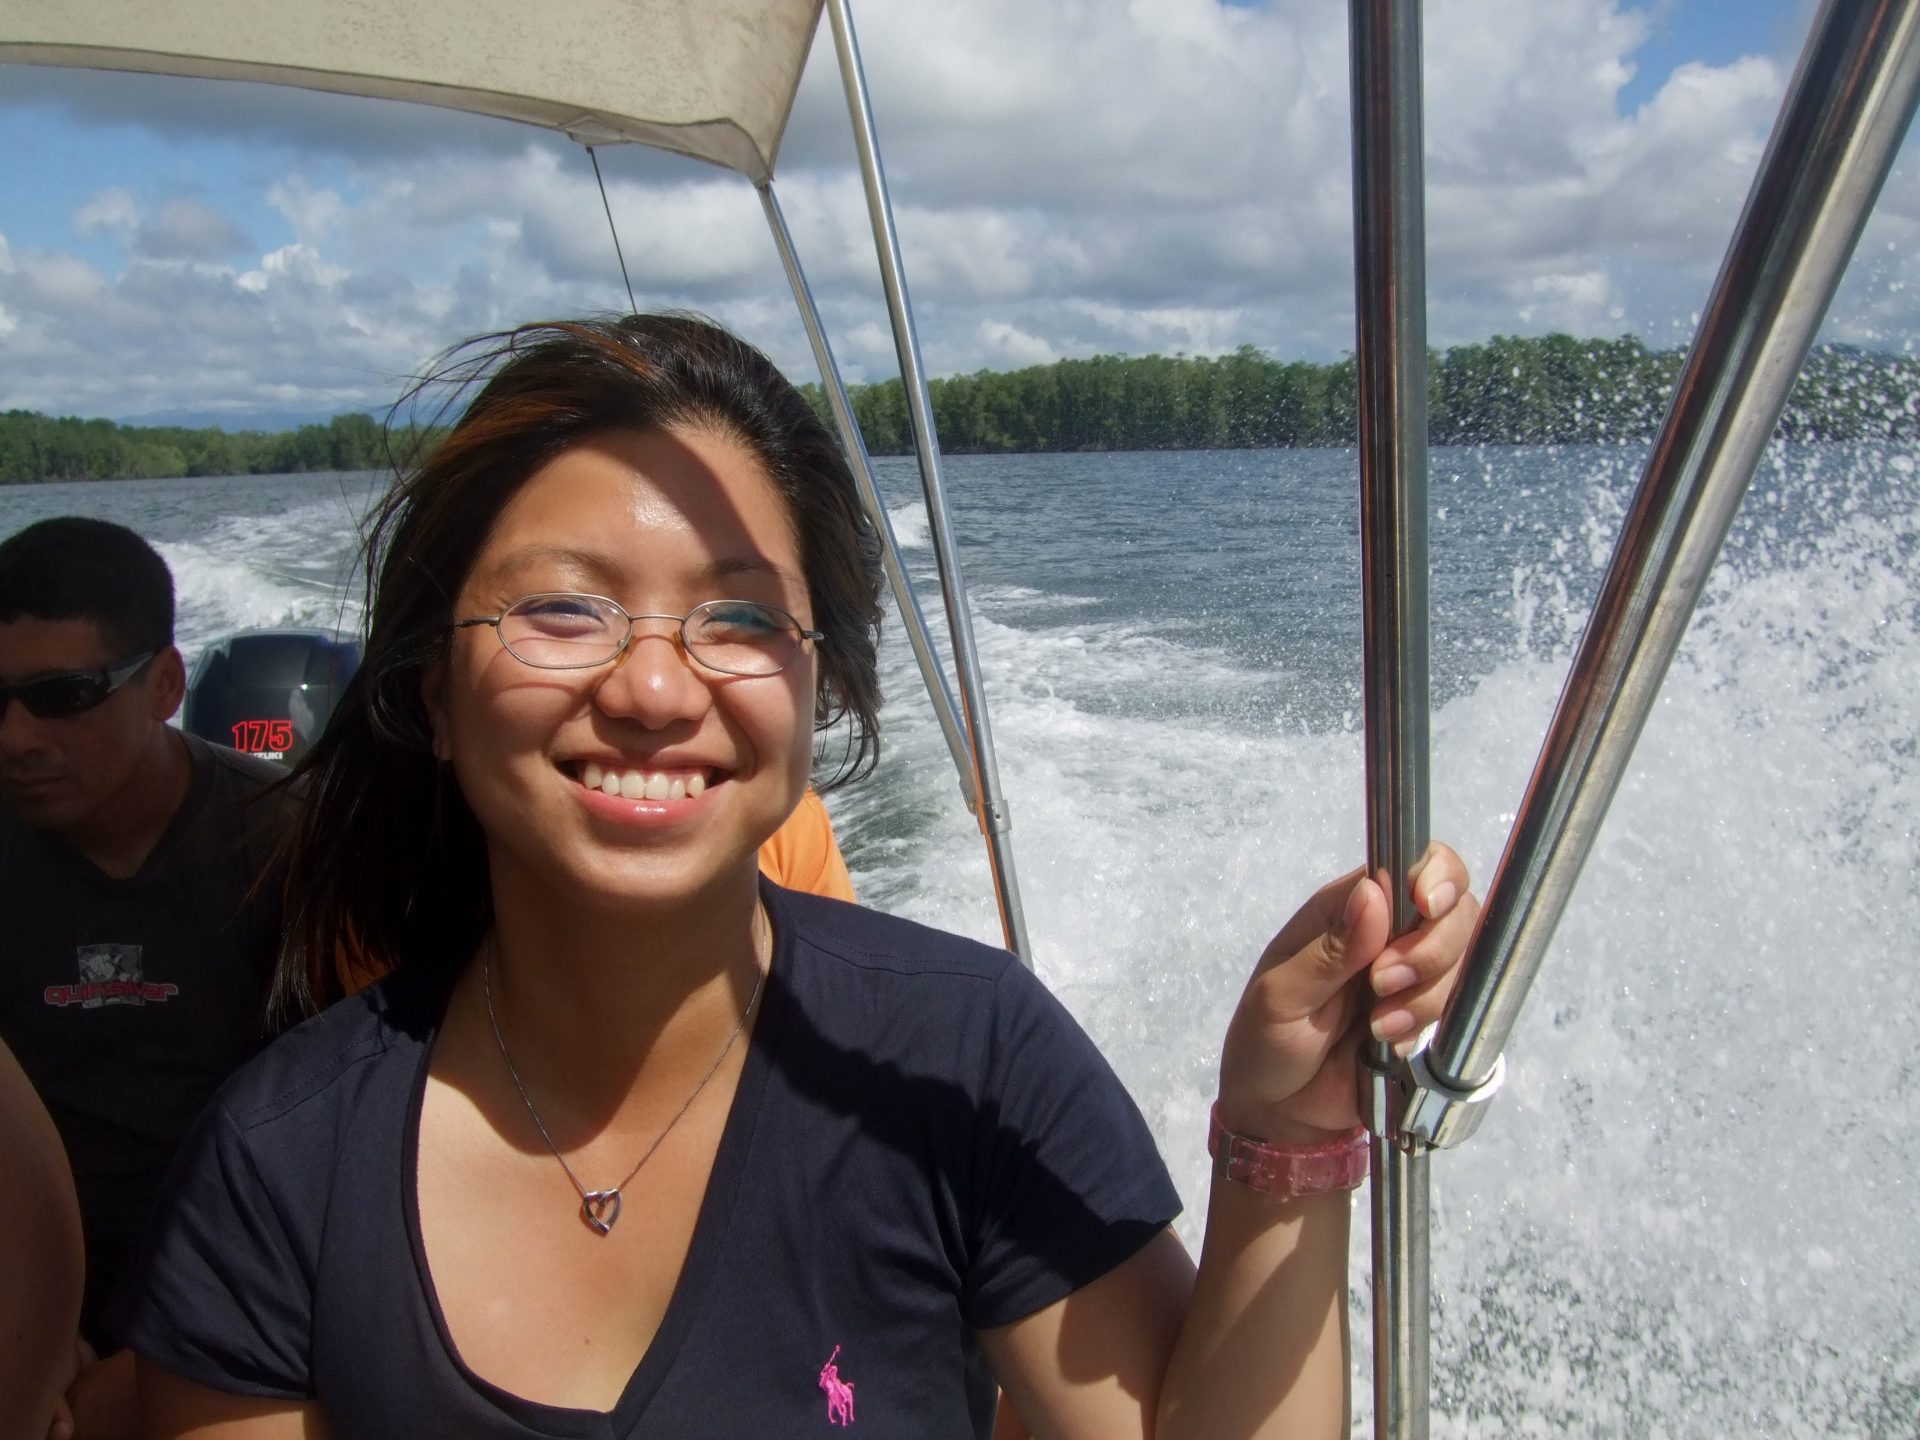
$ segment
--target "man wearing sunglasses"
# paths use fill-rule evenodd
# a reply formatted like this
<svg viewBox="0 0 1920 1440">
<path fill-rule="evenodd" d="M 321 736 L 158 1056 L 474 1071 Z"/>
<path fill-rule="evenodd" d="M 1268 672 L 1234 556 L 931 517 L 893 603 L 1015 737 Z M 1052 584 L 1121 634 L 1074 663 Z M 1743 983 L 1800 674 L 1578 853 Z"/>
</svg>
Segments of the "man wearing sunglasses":
<svg viewBox="0 0 1920 1440">
<path fill-rule="evenodd" d="M 0 543 L 0 1020 L 0 1042 L 11 1048 L 53 1119 L 70 1159 L 86 1245 L 86 1294 L 81 1316 L 82 1366 L 54 1432 L 84 1440 L 131 1426 L 131 1367 L 99 1330 L 101 1310 L 137 1246 L 176 1142 L 214 1090 L 266 1037 L 265 1004 L 280 928 L 277 884 L 264 875 L 284 818 L 277 797 L 258 794 L 276 767 L 188 737 L 168 723 L 185 698 L 185 664 L 173 643 L 174 591 L 166 563 L 138 534 L 106 521 L 66 517 L 35 524 Z M 33 1244 L 33 1238 L 9 1235 L 0 1244 Z"/>
</svg>

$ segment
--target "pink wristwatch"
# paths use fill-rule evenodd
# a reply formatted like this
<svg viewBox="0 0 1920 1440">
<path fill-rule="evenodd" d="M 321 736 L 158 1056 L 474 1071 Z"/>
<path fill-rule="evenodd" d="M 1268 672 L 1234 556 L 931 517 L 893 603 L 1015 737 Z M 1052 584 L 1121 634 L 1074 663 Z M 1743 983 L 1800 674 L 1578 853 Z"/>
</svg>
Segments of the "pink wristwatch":
<svg viewBox="0 0 1920 1440">
<path fill-rule="evenodd" d="M 1363 1125 L 1332 1141 L 1313 1145 L 1274 1144 L 1229 1132 L 1220 1121 L 1217 1101 L 1210 1116 L 1208 1151 L 1214 1159 L 1214 1175 L 1278 1197 L 1301 1197 L 1354 1188 L 1367 1176 L 1369 1168 L 1369 1136 Z"/>
</svg>

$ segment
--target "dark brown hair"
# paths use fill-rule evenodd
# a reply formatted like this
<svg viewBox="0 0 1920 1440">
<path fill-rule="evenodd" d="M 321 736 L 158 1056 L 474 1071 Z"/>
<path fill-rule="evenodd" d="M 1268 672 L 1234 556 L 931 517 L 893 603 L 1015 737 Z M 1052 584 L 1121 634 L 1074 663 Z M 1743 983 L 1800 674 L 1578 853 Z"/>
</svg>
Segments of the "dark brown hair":
<svg viewBox="0 0 1920 1440">
<path fill-rule="evenodd" d="M 0 542 L 0 622 L 27 617 L 45 620 L 83 620 L 93 622 L 118 659 L 158 650 L 174 643 L 175 593 L 168 565 L 144 538 L 122 525 L 94 518 L 69 516 L 42 520 Z"/>
<path fill-rule="evenodd" d="M 449 352 L 394 410 L 388 436 L 402 434 L 396 419 L 438 396 L 437 419 L 473 397 L 451 428 L 412 425 L 422 458 L 399 466 L 399 479 L 368 522 L 365 656 L 324 731 L 295 771 L 306 803 L 290 848 L 288 929 L 275 993 L 284 1010 L 313 1009 L 360 981 L 405 964 L 459 965 L 490 923 L 490 895 L 484 837 L 446 765 L 434 758 L 421 683 L 427 668 L 447 651 L 454 599 L 503 508 L 535 471 L 567 449 L 608 430 L 700 427 L 733 437 L 758 457 L 796 526 L 815 625 L 829 637 L 819 648 L 816 729 L 845 723 L 845 746 L 823 789 L 868 773 L 878 756 L 880 545 L 839 445 L 803 397 L 758 350 L 699 317 L 669 314 L 536 323 L 466 342 Z"/>
</svg>

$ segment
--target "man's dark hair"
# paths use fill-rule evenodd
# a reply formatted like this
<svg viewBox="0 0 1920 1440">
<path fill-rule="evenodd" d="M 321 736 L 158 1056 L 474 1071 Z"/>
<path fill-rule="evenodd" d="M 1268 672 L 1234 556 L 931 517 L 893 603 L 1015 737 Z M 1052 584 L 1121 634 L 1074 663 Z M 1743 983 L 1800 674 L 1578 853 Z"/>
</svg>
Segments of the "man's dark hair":
<svg viewBox="0 0 1920 1440">
<path fill-rule="evenodd" d="M 173 643 L 175 607 L 173 582 L 168 566 L 148 542 L 131 529 L 105 520 L 68 516 L 36 522 L 0 543 L 0 623 L 26 618 L 46 620 L 85 620 L 94 622 L 118 658 L 159 650 Z"/>
</svg>

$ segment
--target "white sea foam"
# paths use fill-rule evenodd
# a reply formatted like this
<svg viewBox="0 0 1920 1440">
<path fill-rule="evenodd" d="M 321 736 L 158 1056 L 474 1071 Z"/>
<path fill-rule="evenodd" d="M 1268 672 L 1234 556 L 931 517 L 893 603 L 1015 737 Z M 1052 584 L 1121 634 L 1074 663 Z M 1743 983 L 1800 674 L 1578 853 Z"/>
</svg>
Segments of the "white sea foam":
<svg viewBox="0 0 1920 1440">
<path fill-rule="evenodd" d="M 888 518 L 896 541 L 902 550 L 926 549 L 930 546 L 930 532 L 924 504 L 916 500 L 888 507 Z"/>
<path fill-rule="evenodd" d="M 258 561 L 229 559 L 189 542 L 159 546 L 175 575 L 182 616 L 177 640 L 190 661 L 211 641 L 240 629 L 291 626 L 333 629 L 353 623 L 351 614 L 343 613 L 343 599 L 329 590 L 288 581 L 286 577 Z"/>
<path fill-rule="evenodd" d="M 210 525 L 199 539 L 157 543 L 174 574 L 179 618 L 177 639 L 190 664 L 205 644 L 239 629 L 288 626 L 351 632 L 358 624 L 360 607 L 347 580 L 357 533 L 355 516 L 340 500 L 307 504 L 279 515 L 225 517 Z"/>
<path fill-rule="evenodd" d="M 1436 1435 L 1907 1435 L 1920 1398 L 1920 1244 L 1913 1225 L 1920 1168 L 1920 1068 L 1912 1060 L 1920 997 L 1910 973 L 1919 918 L 1920 620 L 1912 577 L 1920 520 L 1911 495 L 1868 507 L 1853 490 L 1801 486 L 1792 503 L 1830 503 L 1838 521 L 1812 542 L 1787 545 L 1762 533 L 1719 572 L 1669 678 L 1511 1046 L 1508 1091 L 1473 1145 L 1435 1159 Z M 1177 647 L 1136 624 L 1009 629 L 985 602 L 978 626 L 1028 922 L 1041 972 L 1090 1028 L 1142 1103 L 1188 1199 L 1190 1240 L 1205 1198 L 1204 1126 L 1220 1035 L 1252 955 L 1313 879 L 1362 849 L 1360 738 L 1348 728 L 1251 730 L 1156 716 L 1152 693 L 1232 695 L 1249 682 L 1230 657 Z M 1544 564 L 1515 577 L 1512 650 L 1434 718 L 1434 827 L 1463 850 L 1484 887 L 1503 845 L 1580 626 L 1569 577 Z M 856 791 L 838 802 L 864 895 L 933 923 L 997 939 L 984 854 L 922 700 L 894 656 L 887 807 Z M 1601 562 L 1603 518 L 1561 552 L 1567 565 Z M 1088 701 L 1130 686 L 1137 702 L 1118 711 Z M 1368 1324 L 1356 1299 L 1355 1330 L 1364 1357 Z M 1362 1206 L 1355 1273 L 1366 1263 Z"/>
</svg>

